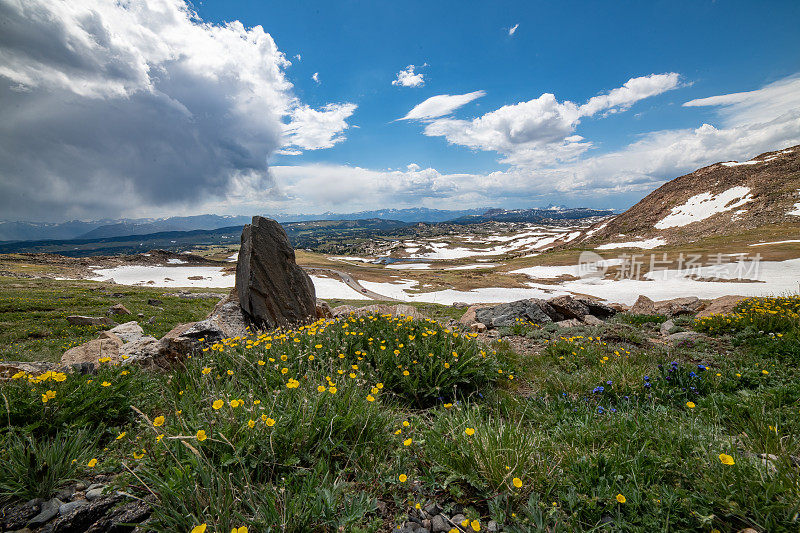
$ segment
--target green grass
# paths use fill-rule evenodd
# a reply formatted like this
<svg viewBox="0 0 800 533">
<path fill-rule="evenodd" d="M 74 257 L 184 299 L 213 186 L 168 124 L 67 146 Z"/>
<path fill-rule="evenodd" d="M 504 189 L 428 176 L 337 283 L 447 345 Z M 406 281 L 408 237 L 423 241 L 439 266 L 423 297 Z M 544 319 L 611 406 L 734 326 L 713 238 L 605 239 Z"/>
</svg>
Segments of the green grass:
<svg viewBox="0 0 800 533">
<path fill-rule="evenodd" d="M 179 323 L 199 320 L 207 315 L 217 302 L 218 298 L 192 300 L 166 296 L 176 290 L 113 285 L 87 281 L 56 281 L 49 279 L 23 279 L 0 277 L 0 360 L 27 361 L 58 361 L 65 350 L 96 338 L 98 333 L 107 327 L 74 326 L 67 323 L 66 316 L 73 315 L 105 316 L 111 304 L 122 303 L 132 314 L 111 317 L 117 322 L 138 321 L 146 333 L 159 338 Z M 147 304 L 150 298 L 163 301 L 160 309 Z M 144 318 L 138 317 L 138 313 L 144 313 Z M 154 316 L 153 323 L 148 322 Z"/>
<path fill-rule="evenodd" d="M 507 531 L 737 531 L 750 526 L 761 532 L 798 530 L 800 471 L 794 462 L 800 453 L 800 373 L 791 348 L 799 329 L 790 300 L 742 307 L 734 316 L 683 325 L 706 331 L 712 339 L 672 346 L 649 342 L 657 323 L 630 324 L 623 318 L 596 327 L 565 330 L 520 325 L 516 333 L 526 335 L 542 346 L 536 354 L 515 354 L 503 340 L 486 347 L 473 337 L 435 323 L 373 316 L 350 317 L 208 345 L 167 374 L 105 365 L 93 376 L 51 374 L 34 381 L 22 376 L 0 386 L 6 408 L 0 414 L 0 436 L 5 464 L 0 470 L 0 488 L 9 499 L 52 493 L 65 480 L 98 472 L 118 474 L 114 486 L 136 495 L 157 494 L 151 527 L 159 531 L 189 531 L 201 522 L 222 533 L 246 524 L 251 531 L 388 531 L 418 504 L 457 502 L 483 529 L 494 519 Z M 66 448 L 59 458 L 49 459 L 53 449 L 81 439 L 78 435 L 93 435 L 91 446 Z M 31 481 L 26 489 L 13 485 L 23 475 Z M 42 463 L 55 465 L 52 473 L 43 474 Z M 734 464 L 724 464 L 720 454 L 731 455 Z M 39 451 L 29 452 L 34 434 Z M 781 307 L 782 314 L 761 311 Z"/>
</svg>

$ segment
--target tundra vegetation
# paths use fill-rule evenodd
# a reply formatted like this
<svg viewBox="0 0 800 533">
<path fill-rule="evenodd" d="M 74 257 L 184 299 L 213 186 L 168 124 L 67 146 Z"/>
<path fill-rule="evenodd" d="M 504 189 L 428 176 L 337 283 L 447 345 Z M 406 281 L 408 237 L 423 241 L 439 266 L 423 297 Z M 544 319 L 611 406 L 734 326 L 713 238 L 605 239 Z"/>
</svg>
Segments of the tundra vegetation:
<svg viewBox="0 0 800 533">
<path fill-rule="evenodd" d="M 156 496 L 150 528 L 160 531 L 301 531 L 388 531 L 432 501 L 452 516 L 456 505 L 466 521 L 451 530 L 485 531 L 493 520 L 502 531 L 738 531 L 749 526 L 761 531 L 797 531 L 800 508 L 800 296 L 746 300 L 730 315 L 677 319 L 675 327 L 700 331 L 704 336 L 672 345 L 659 342 L 657 332 L 665 317 L 632 318 L 624 313 L 601 325 L 564 329 L 521 322 L 502 331 L 499 339 L 480 338 L 437 321 L 384 316 L 344 316 L 299 327 L 204 343 L 203 348 L 167 373 L 102 362 L 95 374 L 49 372 L 31 375 L 21 371 L 0 385 L 4 409 L 0 431 L 0 497 L 6 503 L 47 496 L 73 479 L 91 480 L 97 474 L 113 475 L 112 487 L 138 497 Z M 522 339 L 528 350 L 512 349 Z"/>
</svg>

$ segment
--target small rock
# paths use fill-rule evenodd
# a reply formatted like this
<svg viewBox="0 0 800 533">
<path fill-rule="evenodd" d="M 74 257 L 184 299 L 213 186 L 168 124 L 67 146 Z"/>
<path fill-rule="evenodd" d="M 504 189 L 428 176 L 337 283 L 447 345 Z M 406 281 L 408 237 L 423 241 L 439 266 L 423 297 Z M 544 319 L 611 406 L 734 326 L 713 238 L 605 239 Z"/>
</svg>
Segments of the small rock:
<svg viewBox="0 0 800 533">
<path fill-rule="evenodd" d="M 656 314 L 655 307 L 655 302 L 651 299 L 641 294 L 628 312 L 635 315 L 652 315 Z"/>
<path fill-rule="evenodd" d="M 440 514 L 435 516 L 431 520 L 431 529 L 432 533 L 444 533 L 449 532 L 451 528 L 450 525 L 443 515 Z"/>
<path fill-rule="evenodd" d="M 422 522 L 423 529 L 424 528 L 429 531 L 431 527 L 431 520 L 426 518 Z"/>
<path fill-rule="evenodd" d="M 464 302 L 454 302 L 452 305 L 453 308 L 458 309 L 464 309 L 468 307 L 468 304 Z"/>
<path fill-rule="evenodd" d="M 593 315 L 589 314 L 584 316 L 583 319 L 584 324 L 591 325 L 602 325 L 604 322 L 600 319 L 596 317 Z"/>
<path fill-rule="evenodd" d="M 115 326 L 118 324 L 108 317 L 99 317 L 81 316 L 77 315 L 75 316 L 67 316 L 66 319 L 69 324 L 81 326 Z"/>
<path fill-rule="evenodd" d="M 156 317 L 154 316 L 149 319 L 148 320 L 148 324 L 155 324 L 156 320 Z"/>
<path fill-rule="evenodd" d="M 561 328 L 566 328 L 579 326 L 583 323 L 579 320 L 574 318 L 572 319 L 564 320 L 556 322 L 556 325 Z"/>
<path fill-rule="evenodd" d="M 423 508 L 426 512 L 432 516 L 438 515 L 443 510 L 438 505 L 436 502 L 431 502 L 426 505 Z"/>
<path fill-rule="evenodd" d="M 64 503 L 56 498 L 54 498 L 42 504 L 39 514 L 32 518 L 26 525 L 26 527 L 37 527 L 47 522 L 59 514 L 59 508 Z"/>
<path fill-rule="evenodd" d="M 331 308 L 327 302 L 323 300 L 317 299 L 316 302 L 316 317 L 319 319 L 327 319 L 333 317 L 333 313 Z"/>
<path fill-rule="evenodd" d="M 88 501 L 84 500 L 76 500 L 74 501 L 68 502 L 61 505 L 58 510 L 59 515 L 63 516 L 68 514 L 77 508 L 88 504 Z"/>
<path fill-rule="evenodd" d="M 100 488 L 104 488 L 105 485 L 101 483 L 91 483 L 86 490 L 92 490 Z"/>
<path fill-rule="evenodd" d="M 151 299 L 153 298 L 147 300 L 148 305 L 157 307 L 163 305 L 163 303 L 161 300 L 157 299 Z"/>
<path fill-rule="evenodd" d="M 453 523 L 458 524 L 460 525 L 465 519 L 464 515 L 459 513 L 460 514 L 456 514 L 449 520 Z"/>
<path fill-rule="evenodd" d="M 697 332 L 691 331 L 685 331 L 679 332 L 669 335 L 666 339 L 670 342 L 677 342 L 689 340 L 697 340 L 703 337 L 703 335 Z"/>
<path fill-rule="evenodd" d="M 66 365 L 70 365 L 82 363 L 98 363 L 98 359 L 102 357 L 108 357 L 114 362 L 119 362 L 119 352 L 120 348 L 123 344 L 122 340 L 112 333 L 108 332 L 103 332 L 102 338 L 95 339 L 81 345 L 71 348 L 64 353 L 61 358 L 61 364 Z"/>
<path fill-rule="evenodd" d="M 490 532 L 497 532 L 499 528 L 497 522 L 494 520 L 490 520 L 487 525 L 487 531 Z"/>
<path fill-rule="evenodd" d="M 96 500 L 103 496 L 104 487 L 99 487 L 101 488 L 90 489 L 86 491 L 86 496 L 87 500 L 92 501 Z"/>
<path fill-rule="evenodd" d="M 83 491 L 87 489 L 87 485 L 83 482 L 80 481 L 75 484 L 75 490 L 78 491 Z"/>
<path fill-rule="evenodd" d="M 71 499 L 74 492 L 74 487 L 67 487 L 62 489 L 61 489 L 56 493 L 55 497 L 63 501 L 67 501 Z"/>
<path fill-rule="evenodd" d="M 475 322 L 470 325 L 470 330 L 474 332 L 482 333 L 487 331 L 487 326 L 484 324 L 479 322 Z"/>
<path fill-rule="evenodd" d="M 664 322 L 663 322 L 660 327 L 660 332 L 662 336 L 666 336 L 669 335 L 669 332 L 675 325 L 673 320 L 668 320 Z"/>
<path fill-rule="evenodd" d="M 139 318 L 143 318 L 145 316 L 144 313 L 137 313 L 137 315 Z"/>
<path fill-rule="evenodd" d="M 566 295 L 548 300 L 548 304 L 567 319 L 582 319 L 590 313 L 589 307 L 570 296 Z"/>
<path fill-rule="evenodd" d="M 128 310 L 123 304 L 120 303 L 113 305 L 109 308 L 108 313 L 111 315 L 123 315 L 132 314 L 130 310 Z"/>
<path fill-rule="evenodd" d="M 736 533 L 758 533 L 758 531 L 752 528 L 746 528 L 744 529 L 740 530 Z"/>
<path fill-rule="evenodd" d="M 131 321 L 119 325 L 111 329 L 110 332 L 114 334 L 118 337 L 125 343 L 133 342 L 140 339 L 144 336 L 144 332 L 141 326 L 135 321 Z"/>
</svg>

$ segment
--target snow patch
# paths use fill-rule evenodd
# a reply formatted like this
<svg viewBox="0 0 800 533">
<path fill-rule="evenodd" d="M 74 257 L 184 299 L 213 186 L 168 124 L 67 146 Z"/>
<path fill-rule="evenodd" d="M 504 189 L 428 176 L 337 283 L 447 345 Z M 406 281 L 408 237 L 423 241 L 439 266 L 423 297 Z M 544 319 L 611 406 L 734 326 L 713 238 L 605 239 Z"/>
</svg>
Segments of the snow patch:
<svg viewBox="0 0 800 533">
<path fill-rule="evenodd" d="M 609 243 L 595 247 L 599 250 L 605 250 L 621 248 L 631 248 L 650 249 L 665 245 L 668 243 L 661 237 L 657 237 L 646 240 L 625 242 Z"/>
<path fill-rule="evenodd" d="M 794 204 L 794 206 L 793 210 L 788 212 L 787 215 L 800 216 L 800 202 L 798 202 Z M 798 194 L 800 194 L 800 189 L 798 189 Z"/>
<path fill-rule="evenodd" d="M 430 263 L 393 263 L 385 267 L 389 269 L 404 270 L 428 270 L 432 267 Z"/>
<path fill-rule="evenodd" d="M 125 265 L 112 268 L 93 270 L 94 280 L 102 281 L 112 277 L 117 284 L 128 285 L 145 285 L 157 287 L 192 287 L 215 288 L 229 288 L 234 286 L 235 276 L 225 272 L 218 267 L 202 267 L 198 266 L 184 267 Z M 190 277 L 199 279 L 189 279 Z"/>
<path fill-rule="evenodd" d="M 691 197 L 683 204 L 673 208 L 667 216 L 655 224 L 655 229 L 665 229 L 673 227 L 680 227 L 706 219 L 716 214 L 733 209 L 753 200 L 749 187 L 735 186 L 716 195 L 706 192 Z"/>
<path fill-rule="evenodd" d="M 314 285 L 317 298 L 326 299 L 370 300 L 367 296 L 353 289 L 341 280 L 332 278 L 311 275 L 310 277 Z"/>
<path fill-rule="evenodd" d="M 775 242 L 764 242 L 752 244 L 748 245 L 752 247 L 758 246 L 773 245 L 781 244 L 794 243 L 800 243 L 800 240 L 794 239 L 796 240 L 773 241 Z"/>
</svg>

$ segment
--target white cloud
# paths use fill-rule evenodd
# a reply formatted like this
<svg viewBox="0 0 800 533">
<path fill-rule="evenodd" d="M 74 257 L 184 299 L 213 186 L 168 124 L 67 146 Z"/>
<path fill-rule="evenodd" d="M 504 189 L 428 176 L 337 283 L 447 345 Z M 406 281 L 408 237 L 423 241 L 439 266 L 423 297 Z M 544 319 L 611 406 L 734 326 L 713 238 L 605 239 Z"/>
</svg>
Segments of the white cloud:
<svg viewBox="0 0 800 533">
<path fill-rule="evenodd" d="M 427 120 L 447 115 L 470 102 L 485 95 L 485 91 L 480 90 L 460 95 L 454 95 L 444 94 L 431 97 L 422 102 L 409 111 L 406 115 L 398 120 Z"/>
<path fill-rule="evenodd" d="M 353 113 L 353 104 L 331 104 L 315 112 L 297 100 L 283 71 L 291 64 L 260 25 L 246 29 L 238 20 L 220 25 L 203 22 L 182 0 L 149 0 L 145 2 L 0 0 L 0 18 L 4 21 L 0 44 L 0 105 L 4 111 L 0 127 L 0 211 L 7 218 L 126 216 L 171 205 L 176 210 L 209 197 L 221 198 L 244 182 L 262 187 L 271 186 L 265 161 L 287 141 L 297 150 L 328 147 L 342 140 L 343 121 Z"/>
<path fill-rule="evenodd" d="M 396 79 L 392 81 L 392 85 L 407 87 L 419 87 L 424 85 L 423 73 L 415 73 L 415 65 L 407 65 L 407 68 L 397 73 Z"/>
<path fill-rule="evenodd" d="M 635 103 L 643 99 L 654 96 L 678 87 L 680 76 L 676 73 L 668 73 L 664 74 L 657 74 L 629 79 L 622 87 L 611 90 L 608 94 L 593 97 L 585 104 L 580 107 L 580 113 L 584 116 L 590 116 L 602 110 L 608 110 L 623 111 L 628 109 Z"/>
<path fill-rule="evenodd" d="M 722 108 L 721 113 L 725 120 L 726 125 L 734 126 L 752 123 L 764 122 L 776 119 L 788 111 L 800 108 L 800 75 L 795 75 L 772 83 L 753 91 L 727 94 L 692 100 L 682 105 L 686 107 L 707 106 L 718 106 Z"/>
<path fill-rule="evenodd" d="M 594 115 L 600 111 L 618 111 L 626 110 L 637 101 L 673 89 L 678 85 L 679 75 L 674 73 L 651 75 L 628 80 L 622 87 L 614 89 L 607 94 L 594 97 L 581 106 L 569 101 L 559 102 L 553 94 L 546 93 L 532 100 L 502 107 L 472 120 L 461 120 L 449 118 L 439 118 L 428 123 L 424 130 L 426 136 L 444 136 L 449 142 L 480 150 L 495 151 L 505 156 L 503 162 L 512 164 L 543 165 L 572 160 L 591 147 L 590 143 L 573 134 L 581 118 Z M 438 115 L 417 113 L 418 116 L 404 118 L 431 119 Z M 428 102 L 426 101 L 412 111 L 409 115 Z"/>
<path fill-rule="evenodd" d="M 776 87 L 783 87 L 795 78 L 789 78 L 735 99 L 736 109 L 722 108 L 725 121 L 741 125 L 721 127 L 705 124 L 692 128 L 650 132 L 620 150 L 591 157 L 574 157 L 572 161 L 544 169 L 538 161 L 517 161 L 511 168 L 484 174 L 447 174 L 412 163 L 404 170 L 374 170 L 343 165 L 313 165 L 273 167 L 274 189 L 257 201 L 251 192 L 243 196 L 247 201 L 264 202 L 277 212 L 289 212 L 296 204 L 313 205 L 319 210 L 346 212 L 373 208 L 377 205 L 390 205 L 398 207 L 425 206 L 440 208 L 457 208 L 502 205 L 512 207 L 527 207 L 562 200 L 566 194 L 576 203 L 583 202 L 597 204 L 598 199 L 607 198 L 610 204 L 619 195 L 638 196 L 651 190 L 663 182 L 706 165 L 720 161 L 748 159 L 760 153 L 800 144 L 800 109 L 790 91 L 781 91 L 780 104 L 775 103 Z M 540 97 L 538 104 L 553 121 L 545 130 L 561 132 L 556 137 L 562 150 L 574 148 L 585 141 L 577 135 L 559 136 L 570 129 L 571 120 L 581 107 Z M 744 118 L 766 116 L 767 120 L 744 124 Z M 607 103 L 608 108 L 621 105 L 619 99 Z M 503 144 L 505 137 L 500 135 L 499 140 L 485 141 Z M 723 98 L 711 97 L 706 101 L 719 102 Z M 513 112 L 508 119 L 513 123 Z"/>
<path fill-rule="evenodd" d="M 294 59 L 299 62 L 302 61 L 302 57 L 301 54 L 297 54 L 293 56 Z"/>
<path fill-rule="evenodd" d="M 317 72 L 316 72 L 312 75 L 311 79 L 318 84 L 320 83 L 319 77 L 319 73 Z"/>
<path fill-rule="evenodd" d="M 508 34 L 509 36 L 513 36 L 517 30 L 519 26 L 518 22 L 517 24 L 516 24 L 510 28 L 509 27 Z"/>
<path fill-rule="evenodd" d="M 344 104 L 329 104 L 320 110 L 316 110 L 306 105 L 301 105 L 294 108 L 291 113 L 291 122 L 284 127 L 285 139 L 285 154 L 297 155 L 297 148 L 311 150 L 329 148 L 345 139 L 342 132 L 349 127 L 346 121 L 353 113 L 357 106 L 350 103 Z"/>
</svg>

